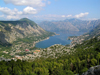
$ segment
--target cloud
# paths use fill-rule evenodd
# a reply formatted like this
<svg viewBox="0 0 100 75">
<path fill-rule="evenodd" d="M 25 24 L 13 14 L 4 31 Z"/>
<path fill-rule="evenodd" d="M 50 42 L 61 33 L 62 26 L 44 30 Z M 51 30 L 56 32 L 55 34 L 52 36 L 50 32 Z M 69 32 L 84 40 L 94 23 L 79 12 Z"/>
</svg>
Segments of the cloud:
<svg viewBox="0 0 100 75">
<path fill-rule="evenodd" d="M 74 16 L 70 14 L 68 15 L 56 15 L 52 14 L 44 15 L 34 15 L 33 17 L 37 19 L 41 19 L 44 20 L 42 19 L 47 20 L 63 20 L 67 18 L 69 19 L 72 18 L 81 18 L 87 16 L 89 13 L 87 12 L 83 13 L 81 13 Z M 83 19 L 84 19 L 85 18 L 83 18 Z"/>
<path fill-rule="evenodd" d="M 63 17 L 67 17 L 64 15 L 60 16 Z"/>
<path fill-rule="evenodd" d="M 49 14 L 47 15 L 34 15 L 33 17 L 37 19 L 46 20 L 64 20 L 64 19 L 72 17 L 72 15 L 57 15 L 53 14 Z"/>
<path fill-rule="evenodd" d="M 5 16 L 6 14 L 7 18 L 11 19 L 9 18 L 15 18 L 15 16 L 20 16 L 20 18 L 23 14 L 24 16 L 27 15 L 28 16 L 36 14 L 43 9 L 41 8 L 47 5 L 45 4 L 50 4 L 52 3 L 48 0 L 5 0 L 3 1 L 7 4 L 12 4 L 18 6 L 25 6 L 27 7 L 22 10 L 23 11 L 18 11 L 18 9 L 14 8 L 15 9 L 10 9 L 6 7 L 0 7 L 0 12 L 2 12 Z"/>
<path fill-rule="evenodd" d="M 20 15 L 21 16 L 25 15 L 23 16 L 28 15 L 33 15 L 37 13 L 38 13 L 38 11 L 32 7 L 29 6 L 25 8 L 21 11 L 17 11 L 19 10 L 15 8 L 13 9 L 12 10 L 6 7 L 0 7 L 0 12 L 2 12 L 7 18 L 8 19 L 18 19 Z M 4 17 L 5 16 L 0 16 L 0 17 Z"/>
<path fill-rule="evenodd" d="M 51 2 L 49 1 L 46 3 L 51 4 Z"/>
<path fill-rule="evenodd" d="M 86 16 L 90 13 L 86 12 L 85 13 L 81 13 L 77 15 L 73 16 L 76 18 L 81 18 Z"/>
<path fill-rule="evenodd" d="M 72 15 L 68 15 L 65 17 L 72 17 Z"/>
<path fill-rule="evenodd" d="M 4 17 L 4 15 L 0 15 L 0 17 Z"/>
<path fill-rule="evenodd" d="M 85 19 L 88 20 L 99 20 L 96 18 L 87 18 L 89 19 Z"/>
<path fill-rule="evenodd" d="M 37 12 L 37 10 L 29 6 L 25 8 L 24 7 L 23 12 L 25 14 L 36 14 Z"/>
<path fill-rule="evenodd" d="M 5 14 L 7 15 L 14 14 L 15 14 L 13 11 L 6 7 L 0 7 L 0 11 Z"/>
<path fill-rule="evenodd" d="M 37 12 L 37 10 L 32 7 L 28 7 L 30 6 L 27 7 L 22 10 L 24 11 L 17 11 L 19 10 L 15 8 L 12 10 L 6 7 L 0 7 L 0 12 L 1 12 L 6 15 L 21 15 L 32 14 L 36 14 Z"/>
<path fill-rule="evenodd" d="M 60 17 L 67 18 L 72 17 L 72 15 L 63 15 Z"/>
<path fill-rule="evenodd" d="M 17 6 L 21 5 L 19 6 L 25 6 L 38 7 L 42 7 L 46 5 L 45 2 L 48 0 L 4 0 L 4 2 L 8 4 L 11 3 L 15 5 L 19 5 Z"/>
<path fill-rule="evenodd" d="M 12 10 L 6 7 L 0 7 L 0 12 L 4 13 L 6 15 L 11 15 L 22 14 L 22 12 L 17 10 L 15 7 L 13 10 Z"/>
<path fill-rule="evenodd" d="M 13 5 L 17 5 L 17 6 L 26 6 L 26 8 L 23 9 L 23 11 L 20 11 L 18 12 L 16 9 L 17 13 L 15 12 L 15 10 L 13 10 L 13 11 L 10 9 L 6 7 L 5 8 L 2 8 L 2 11 L 0 12 L 5 13 L 5 14 L 10 15 L 12 14 L 14 15 L 14 14 L 35 14 L 41 10 L 42 10 L 42 7 L 46 6 L 46 4 L 51 4 L 51 2 L 49 0 L 4 0 L 4 1 L 6 4 L 13 4 Z M 7 11 L 9 11 L 8 13 Z M 37 10 L 38 10 L 38 11 Z M 11 12 L 12 11 L 12 12 Z"/>
<path fill-rule="evenodd" d="M 7 19 L 19 19 L 21 17 L 14 15 L 9 15 L 8 14 Z"/>
</svg>

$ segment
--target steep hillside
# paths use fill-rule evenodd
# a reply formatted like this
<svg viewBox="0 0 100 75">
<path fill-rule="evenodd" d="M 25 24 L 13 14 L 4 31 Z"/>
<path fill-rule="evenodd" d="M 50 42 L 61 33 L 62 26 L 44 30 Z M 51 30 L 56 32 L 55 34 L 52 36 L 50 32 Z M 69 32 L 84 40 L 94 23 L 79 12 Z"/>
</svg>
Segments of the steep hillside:
<svg viewBox="0 0 100 75">
<path fill-rule="evenodd" d="M 20 74 L 25 75 L 25 74 L 28 75 L 100 75 L 100 45 L 99 47 L 100 43 L 100 40 L 96 38 L 95 38 L 85 41 L 84 42 L 82 45 L 77 45 L 77 46 L 73 48 L 69 48 L 61 45 L 55 45 L 45 49 L 41 50 L 35 50 L 33 54 L 29 52 L 27 52 L 27 54 L 23 56 L 16 56 L 17 59 L 23 59 L 23 58 L 27 60 L 27 61 L 16 60 L 16 63 L 14 60 L 10 60 L 2 58 L 0 58 L 0 60 L 4 60 L 2 61 L 0 61 L 0 75 L 6 75 L 4 74 L 12 75 L 16 74 L 18 75 L 22 75 Z M 35 60 L 33 59 L 36 58 Z M 7 62 L 8 61 L 10 62 Z"/>
<path fill-rule="evenodd" d="M 83 44 L 81 43 L 85 40 L 89 40 L 89 39 L 97 37 L 100 38 L 100 25 L 99 23 L 96 27 L 87 33 L 84 34 L 80 36 L 75 36 L 77 37 L 73 36 L 68 38 L 68 39 L 72 40 L 71 46 L 75 46 L 77 44 Z"/>
<path fill-rule="evenodd" d="M 34 22 L 26 18 L 21 19 L 16 21 L 0 21 L 0 56 L 4 55 L 3 56 L 5 57 L 14 56 L 16 52 L 16 50 L 20 50 L 23 54 L 23 50 L 24 52 L 26 48 L 27 49 L 34 48 L 36 43 L 43 40 L 48 38 L 50 36 L 54 35 L 54 33 L 46 31 L 39 26 Z"/>
<path fill-rule="evenodd" d="M 37 36 L 45 34 L 48 34 L 48 32 L 44 30 L 40 27 L 34 22 L 26 18 L 23 18 L 23 19 L 16 21 L 0 21 L 0 41 L 3 43 L 10 42 L 8 43 L 13 43 L 15 41 L 19 38 L 23 38 L 33 36 Z"/>
<path fill-rule="evenodd" d="M 73 18 L 74 19 L 68 19 L 61 21 L 44 21 L 39 24 L 42 28 L 48 31 L 52 31 L 56 32 L 60 31 L 58 32 L 65 32 L 78 31 L 86 32 L 89 31 L 94 28 L 100 23 L 100 18 L 99 20 L 95 20 L 89 21 L 81 20 Z"/>
<path fill-rule="evenodd" d="M 74 47 L 65 46 L 57 44 L 52 46 L 45 49 L 33 50 L 29 49 L 23 50 L 24 51 L 17 49 L 19 50 L 13 50 L 10 52 L 2 50 L 4 51 L 1 51 L 0 49 L 0 57 L 2 54 L 2 56 L 0 59 L 4 61 L 0 61 L 0 75 L 5 75 L 5 73 L 9 75 L 9 74 L 12 75 L 16 74 L 21 75 L 19 74 L 26 75 L 24 74 L 33 75 L 40 75 L 38 74 L 45 75 L 78 75 L 99 75 L 100 70 L 100 66 L 96 66 L 96 65 L 100 65 L 100 39 L 99 30 L 100 24 L 96 27 L 90 32 L 81 36 L 81 38 L 79 37 L 72 37 L 74 40 L 74 38 L 79 40 L 77 41 L 80 41 L 80 39 L 84 39 L 83 38 L 91 36 L 88 40 L 83 41 L 83 43 L 75 45 Z M 21 43 L 23 41 L 28 43 L 25 43 L 24 46 L 25 48 L 25 44 L 32 42 L 29 39 L 29 38 L 22 38 L 24 39 L 19 39 Z M 4 59 L 3 57 L 6 56 L 6 58 L 7 58 L 7 54 L 12 57 L 9 58 L 15 59 L 13 60 L 9 59 Z M 18 59 L 22 59 L 20 60 L 17 60 Z M 16 61 L 17 62 L 13 61 L 16 60 Z M 5 29 L 8 30 L 10 29 Z M 22 60 L 24 60 L 24 61 L 21 61 Z M 5 62 L 8 61 L 10 62 Z M 37 37 L 36 35 L 35 37 Z M 28 41 L 26 40 L 28 39 Z"/>
<path fill-rule="evenodd" d="M 100 19 L 96 20 L 91 20 L 89 21 L 85 20 L 81 20 L 73 18 L 74 19 L 68 19 L 70 20 L 66 19 L 65 22 L 69 22 L 81 31 L 89 31 L 94 28 L 100 23 Z"/>
<path fill-rule="evenodd" d="M 100 36 L 100 24 L 97 26 L 88 33 L 89 35 L 89 37 L 87 38 L 93 37 L 91 38 L 95 37 Z"/>
<path fill-rule="evenodd" d="M 44 29 L 48 31 L 57 32 L 66 32 L 75 31 L 79 31 L 79 29 L 74 26 L 69 22 L 65 22 L 59 21 L 60 22 L 55 22 L 44 21 L 43 23 L 42 21 L 39 25 Z"/>
<path fill-rule="evenodd" d="M 79 29 L 74 26 L 69 22 L 53 22 L 56 26 L 55 27 L 59 28 L 56 30 L 59 30 L 59 32 L 70 32 L 73 31 L 71 32 L 75 31 L 79 31 Z"/>
<path fill-rule="evenodd" d="M 58 30 L 58 28 L 54 26 L 57 26 L 53 23 L 48 21 L 44 21 L 39 24 L 43 29 L 45 29 L 49 31 L 53 31 L 53 32 Z"/>
</svg>

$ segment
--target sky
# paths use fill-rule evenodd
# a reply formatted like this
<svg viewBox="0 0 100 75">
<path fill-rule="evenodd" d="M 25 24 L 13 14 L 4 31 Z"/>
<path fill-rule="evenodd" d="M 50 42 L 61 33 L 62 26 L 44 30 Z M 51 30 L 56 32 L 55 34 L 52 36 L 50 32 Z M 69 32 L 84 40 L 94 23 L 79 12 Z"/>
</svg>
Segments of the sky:
<svg viewBox="0 0 100 75">
<path fill-rule="evenodd" d="M 85 20 L 95 20 L 100 19 L 100 0 L 0 0 L 0 20 L 17 20 L 23 18 L 28 18 L 32 20 L 62 20 L 66 19 L 75 18 Z"/>
</svg>

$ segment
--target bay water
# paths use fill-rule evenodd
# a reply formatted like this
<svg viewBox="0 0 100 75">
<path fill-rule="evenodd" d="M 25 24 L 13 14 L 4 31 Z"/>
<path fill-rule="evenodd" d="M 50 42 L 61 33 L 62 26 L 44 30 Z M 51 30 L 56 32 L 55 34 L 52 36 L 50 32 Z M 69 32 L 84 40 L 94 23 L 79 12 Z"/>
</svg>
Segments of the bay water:
<svg viewBox="0 0 100 75">
<path fill-rule="evenodd" d="M 46 48 L 51 46 L 55 44 L 67 45 L 71 43 L 71 40 L 67 40 L 68 37 L 71 36 L 78 36 L 83 34 L 85 32 L 77 32 L 73 33 L 75 32 L 71 33 L 57 33 L 57 32 L 55 33 L 60 35 L 57 35 L 49 37 L 49 39 L 41 41 L 35 44 L 37 45 L 34 45 L 38 48 Z"/>
</svg>

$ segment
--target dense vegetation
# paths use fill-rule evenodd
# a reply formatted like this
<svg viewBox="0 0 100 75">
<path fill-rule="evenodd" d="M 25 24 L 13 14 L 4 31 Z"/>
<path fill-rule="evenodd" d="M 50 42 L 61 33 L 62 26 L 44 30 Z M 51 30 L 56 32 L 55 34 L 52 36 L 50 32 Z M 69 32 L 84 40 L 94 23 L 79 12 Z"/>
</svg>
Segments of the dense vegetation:
<svg viewBox="0 0 100 75">
<path fill-rule="evenodd" d="M 15 61 L 12 60 L 8 62 L 2 61 L 0 61 L 0 75 L 73 75 L 79 73 L 80 75 L 84 72 L 88 70 L 88 68 L 92 66 L 99 65 L 100 63 L 100 40 L 97 38 L 96 38 L 89 40 L 84 42 L 84 43 L 80 45 L 76 45 L 74 50 L 73 50 L 69 53 L 57 58 L 46 58 L 48 59 L 44 58 L 39 58 L 38 60 L 38 58 L 34 61 L 28 60 L 30 61 L 23 61 L 19 60 Z"/>
</svg>

